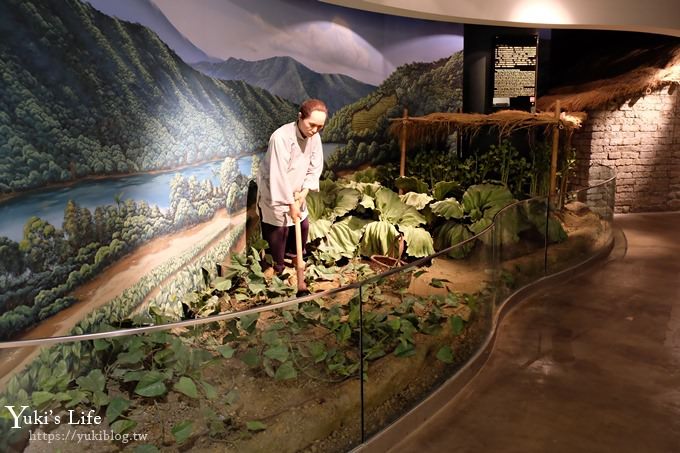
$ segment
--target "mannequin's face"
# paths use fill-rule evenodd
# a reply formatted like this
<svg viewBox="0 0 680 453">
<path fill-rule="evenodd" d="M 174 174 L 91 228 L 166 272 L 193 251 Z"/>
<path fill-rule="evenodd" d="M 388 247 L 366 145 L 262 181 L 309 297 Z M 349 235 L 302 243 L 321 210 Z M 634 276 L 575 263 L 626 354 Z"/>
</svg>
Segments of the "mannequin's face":
<svg viewBox="0 0 680 453">
<path fill-rule="evenodd" d="M 304 118 L 299 117 L 298 126 L 302 134 L 307 138 L 311 137 L 323 129 L 326 119 L 327 115 L 324 111 L 315 110 L 311 112 L 310 117 Z"/>
</svg>

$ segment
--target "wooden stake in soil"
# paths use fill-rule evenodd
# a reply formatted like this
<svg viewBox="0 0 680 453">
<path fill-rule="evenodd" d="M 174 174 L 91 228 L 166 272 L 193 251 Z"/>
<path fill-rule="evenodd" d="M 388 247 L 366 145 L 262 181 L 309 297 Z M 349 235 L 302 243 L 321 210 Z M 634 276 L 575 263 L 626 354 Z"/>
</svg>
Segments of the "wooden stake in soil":
<svg viewBox="0 0 680 453">
<path fill-rule="evenodd" d="M 300 219 L 298 217 L 295 221 L 295 230 L 296 252 L 296 259 L 295 263 L 297 278 L 297 296 L 303 295 L 308 292 L 305 281 L 305 265 L 303 257 Z M 299 201 L 294 202 L 297 204 L 299 209 Z"/>
</svg>

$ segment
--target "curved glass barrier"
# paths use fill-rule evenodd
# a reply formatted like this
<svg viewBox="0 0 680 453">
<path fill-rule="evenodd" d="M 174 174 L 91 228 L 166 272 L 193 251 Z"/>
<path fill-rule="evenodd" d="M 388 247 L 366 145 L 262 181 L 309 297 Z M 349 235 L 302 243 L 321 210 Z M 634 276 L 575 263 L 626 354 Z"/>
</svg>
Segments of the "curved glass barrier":
<svg viewBox="0 0 680 453">
<path fill-rule="evenodd" d="M 565 195 L 562 209 L 545 198 L 523 200 L 500 209 L 489 225 L 475 236 L 461 224 L 457 236 L 468 239 L 429 256 L 389 270 L 373 262 L 353 261 L 338 273 L 341 288 L 315 281 L 314 294 L 294 299 L 283 289 L 270 299 L 268 295 L 223 297 L 218 307 L 205 308 L 214 298 L 192 295 L 189 300 L 194 319 L 167 323 L 163 306 L 172 292 L 155 294 L 155 309 L 137 313 L 145 327 L 122 330 L 124 316 L 116 317 L 115 308 L 105 308 L 88 317 L 71 331 L 72 336 L 0 343 L 0 358 L 4 368 L 0 381 L 0 448 L 4 451 L 57 451 L 72 448 L 113 451 L 145 446 L 142 451 L 159 451 L 166 448 L 232 451 L 349 451 L 400 417 L 461 369 L 492 337 L 498 309 L 511 293 L 545 276 L 583 262 L 611 245 L 615 182 L 608 168 L 593 169 L 603 180 L 592 187 Z"/>
<path fill-rule="evenodd" d="M 368 435 L 374 434 L 403 414 L 429 394 L 453 374 L 477 352 L 487 337 L 493 321 L 496 272 L 493 257 L 494 228 L 487 228 L 479 234 L 426 259 L 404 266 L 396 272 L 369 280 L 361 286 L 363 309 L 362 319 L 363 333 L 365 430 Z"/>
<path fill-rule="evenodd" d="M 566 195 L 562 209 L 552 206 L 549 222 L 550 239 L 547 249 L 546 274 L 555 273 L 579 264 L 611 245 L 613 238 L 613 226 L 614 202 L 616 190 L 616 183 L 613 169 L 600 165 L 594 165 L 589 169 L 590 179 L 594 184 L 590 187 L 571 192 Z"/>
</svg>

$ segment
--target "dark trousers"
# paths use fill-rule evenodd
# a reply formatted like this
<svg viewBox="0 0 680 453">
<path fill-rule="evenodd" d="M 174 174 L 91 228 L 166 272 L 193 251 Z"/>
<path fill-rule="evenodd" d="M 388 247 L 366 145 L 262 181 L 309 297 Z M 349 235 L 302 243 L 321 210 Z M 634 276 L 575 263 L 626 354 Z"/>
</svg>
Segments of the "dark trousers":
<svg viewBox="0 0 680 453">
<path fill-rule="evenodd" d="M 294 226 L 275 226 L 262 222 L 262 235 L 269 245 L 269 251 L 273 258 L 275 273 L 280 274 L 285 268 L 284 260 L 286 253 L 296 255 L 295 235 Z M 305 245 L 307 241 L 309 226 L 308 217 L 301 222 L 301 231 L 303 255 L 305 254 Z"/>
</svg>

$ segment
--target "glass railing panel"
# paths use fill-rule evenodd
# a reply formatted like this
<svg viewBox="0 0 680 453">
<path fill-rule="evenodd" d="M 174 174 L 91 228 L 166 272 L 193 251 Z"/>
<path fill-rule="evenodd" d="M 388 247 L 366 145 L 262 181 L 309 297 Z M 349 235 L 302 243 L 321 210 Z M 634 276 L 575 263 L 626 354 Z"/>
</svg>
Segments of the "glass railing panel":
<svg viewBox="0 0 680 453">
<path fill-rule="evenodd" d="M 415 406 L 452 375 L 474 355 L 487 338 L 491 330 L 494 303 L 495 273 L 493 257 L 493 231 L 488 229 L 482 234 L 425 261 L 363 284 L 361 288 L 363 331 L 365 429 L 367 436 L 374 434 Z"/>
<path fill-rule="evenodd" d="M 545 255 L 546 233 L 549 237 L 553 232 L 546 229 L 547 207 L 547 198 L 535 198 L 522 201 L 505 208 L 498 213 L 494 220 L 496 252 L 499 271 L 498 278 L 499 282 L 497 302 L 501 303 L 511 294 L 518 289 L 543 277 L 545 273 Z"/>
<path fill-rule="evenodd" d="M 556 203 L 551 203 L 550 224 L 558 233 L 551 237 L 547 249 L 547 273 L 552 274 L 578 265 L 610 246 L 613 238 L 612 226 L 615 190 L 615 179 L 610 178 L 588 188 L 567 194 L 561 207 Z M 610 175 L 610 168 L 598 166 L 590 171 L 602 177 Z"/>
</svg>

